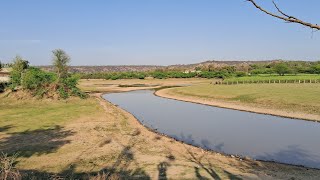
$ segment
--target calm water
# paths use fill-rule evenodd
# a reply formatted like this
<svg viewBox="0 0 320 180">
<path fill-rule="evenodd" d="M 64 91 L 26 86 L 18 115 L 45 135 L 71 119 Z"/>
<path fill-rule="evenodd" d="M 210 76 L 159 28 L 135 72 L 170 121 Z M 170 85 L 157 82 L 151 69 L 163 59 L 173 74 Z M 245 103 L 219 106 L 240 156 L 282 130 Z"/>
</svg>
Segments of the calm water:
<svg viewBox="0 0 320 180">
<path fill-rule="evenodd" d="M 296 120 L 266 115 L 238 111 L 173 100 L 163 98 L 153 95 L 153 91 L 144 90 L 122 93 L 117 93 L 104 95 L 104 98 L 126 110 L 131 113 L 147 126 L 170 136 L 189 143 L 209 149 L 230 154 L 235 154 L 243 156 L 248 156 L 256 159 L 274 161 L 291 164 L 302 165 L 310 167 L 320 168 L 320 123 Z"/>
</svg>

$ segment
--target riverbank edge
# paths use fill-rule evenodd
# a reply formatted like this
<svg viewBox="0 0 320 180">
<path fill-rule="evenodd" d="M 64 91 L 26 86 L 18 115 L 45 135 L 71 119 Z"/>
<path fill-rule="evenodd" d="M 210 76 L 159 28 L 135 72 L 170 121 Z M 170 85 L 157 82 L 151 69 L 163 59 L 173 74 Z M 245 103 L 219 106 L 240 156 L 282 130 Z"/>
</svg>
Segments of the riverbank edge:
<svg viewBox="0 0 320 180">
<path fill-rule="evenodd" d="M 111 104 L 120 110 L 125 114 L 130 116 L 133 118 L 129 118 L 129 120 L 133 120 L 134 118 L 134 124 L 137 126 L 134 128 L 143 128 L 148 131 L 155 134 L 156 135 L 169 139 L 181 144 L 182 145 L 187 145 L 200 150 L 207 152 L 221 155 L 225 157 L 226 158 L 234 159 L 238 161 L 245 161 L 253 163 L 261 162 L 268 163 L 272 165 L 281 165 L 294 168 L 302 168 L 307 170 L 312 169 L 316 170 L 320 170 L 320 169 L 316 168 L 308 167 L 301 165 L 299 165 L 284 163 L 274 161 L 262 160 L 255 159 L 248 157 L 238 156 L 240 155 L 229 154 L 208 149 L 188 143 L 185 142 L 174 138 L 168 135 L 159 132 L 154 129 L 148 127 L 141 123 L 138 118 L 126 110 L 111 102 L 103 98 L 103 95 L 107 94 L 116 93 L 121 93 L 133 91 L 138 91 L 142 89 L 137 90 L 120 91 L 110 92 L 101 92 L 89 93 L 100 100 Z M 154 90 L 154 95 L 161 97 L 161 96 L 156 95 L 156 92 L 169 89 L 170 88 L 164 88 L 166 89 Z M 163 98 L 171 99 L 181 101 L 188 102 L 190 101 L 186 101 L 177 99 L 162 97 Z M 152 90 L 150 89 L 144 89 L 147 90 Z M 200 103 L 195 103 L 198 104 L 202 104 Z M 190 102 L 193 103 L 195 102 Z M 257 167 L 259 166 L 258 164 Z"/>
<path fill-rule="evenodd" d="M 288 112 L 279 110 L 262 108 L 260 107 L 255 107 L 244 105 L 238 104 L 234 102 L 227 102 L 215 99 L 206 100 L 200 97 L 190 96 L 180 94 L 176 94 L 174 95 L 167 92 L 171 89 L 169 88 L 165 88 L 167 89 L 161 89 L 154 92 L 154 95 L 164 98 L 176 100 L 186 102 L 204 105 L 222 108 L 229 109 L 246 112 L 254 113 L 259 114 L 270 115 L 280 117 L 287 118 L 295 120 L 300 120 L 316 122 L 320 123 L 320 116 L 303 113 Z"/>
</svg>

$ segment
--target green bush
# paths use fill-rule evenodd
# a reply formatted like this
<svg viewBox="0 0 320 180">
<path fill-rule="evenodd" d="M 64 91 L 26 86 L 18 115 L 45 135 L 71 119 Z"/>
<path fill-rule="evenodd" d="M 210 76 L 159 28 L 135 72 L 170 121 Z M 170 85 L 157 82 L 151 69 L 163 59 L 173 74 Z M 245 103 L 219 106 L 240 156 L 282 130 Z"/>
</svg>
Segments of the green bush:
<svg viewBox="0 0 320 180">
<path fill-rule="evenodd" d="M 275 73 L 273 69 L 271 68 L 261 68 L 257 69 L 254 69 L 249 72 L 254 75 L 261 74 L 271 74 Z"/>
<path fill-rule="evenodd" d="M 71 76 L 69 74 L 69 77 L 61 79 L 61 81 L 58 85 L 58 91 L 61 98 L 65 99 L 69 97 L 70 96 L 76 96 L 82 98 L 86 98 L 87 96 L 87 94 L 86 94 L 80 90 L 77 86 L 78 84 L 79 76 L 75 75 Z"/>
<path fill-rule="evenodd" d="M 53 73 L 45 72 L 39 69 L 39 68 L 32 67 L 28 69 L 27 69 L 25 73 L 23 74 L 21 84 L 24 89 L 32 90 L 48 86 L 56 80 L 56 75 Z"/>
<path fill-rule="evenodd" d="M 235 74 L 236 77 L 244 77 L 248 74 L 245 72 L 241 71 L 237 71 Z"/>
<path fill-rule="evenodd" d="M 290 70 L 287 64 L 283 63 L 279 63 L 277 64 L 273 67 L 273 68 L 275 72 L 282 76 L 283 76 L 287 73 L 290 73 Z"/>
<path fill-rule="evenodd" d="M 21 57 L 17 56 L 15 59 L 13 64 L 12 65 L 12 70 L 10 74 L 11 86 L 11 88 L 12 90 L 16 88 L 16 87 L 21 85 L 21 79 L 22 75 L 29 66 L 29 62 L 25 60 L 24 61 Z"/>
<path fill-rule="evenodd" d="M 311 67 L 311 69 L 312 73 L 315 74 L 320 74 L 320 64 L 317 64 Z"/>
<path fill-rule="evenodd" d="M 30 90 L 34 96 L 43 96 L 49 89 L 52 84 L 52 83 L 56 81 L 56 75 L 53 73 L 45 72 L 39 69 L 40 68 L 30 67 L 22 74 L 21 81 L 21 87 L 26 90 Z"/>
</svg>

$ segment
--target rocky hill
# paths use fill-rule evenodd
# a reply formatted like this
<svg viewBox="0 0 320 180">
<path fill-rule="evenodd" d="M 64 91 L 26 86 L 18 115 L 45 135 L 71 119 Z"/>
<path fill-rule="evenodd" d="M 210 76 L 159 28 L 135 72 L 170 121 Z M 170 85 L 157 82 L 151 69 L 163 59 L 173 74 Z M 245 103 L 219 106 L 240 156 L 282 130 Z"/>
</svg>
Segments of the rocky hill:
<svg viewBox="0 0 320 180">
<path fill-rule="evenodd" d="M 71 66 L 69 69 L 69 71 L 74 73 L 79 72 L 84 73 L 103 72 L 122 72 L 137 71 L 141 72 L 145 71 L 149 71 L 153 70 L 160 69 L 164 68 L 164 66 L 160 66 L 144 65 L 119 65 L 117 66 Z M 53 71 L 53 66 L 40 66 L 41 69 L 48 71 Z"/>
<path fill-rule="evenodd" d="M 104 66 L 71 66 L 70 69 L 71 72 L 89 73 L 98 72 L 121 72 L 140 71 L 138 72 L 152 71 L 157 69 L 178 70 L 190 70 L 198 68 L 196 67 L 203 68 L 207 68 L 211 67 L 215 68 L 219 68 L 227 66 L 234 66 L 238 69 L 246 68 L 251 65 L 254 64 L 268 64 L 275 63 L 281 61 L 281 60 L 256 61 L 217 61 L 213 60 L 211 61 L 207 61 L 199 63 L 191 64 L 179 64 L 166 66 L 146 65 L 126 65 Z M 40 66 L 41 69 L 48 71 L 53 71 L 53 67 L 51 66 Z"/>
</svg>

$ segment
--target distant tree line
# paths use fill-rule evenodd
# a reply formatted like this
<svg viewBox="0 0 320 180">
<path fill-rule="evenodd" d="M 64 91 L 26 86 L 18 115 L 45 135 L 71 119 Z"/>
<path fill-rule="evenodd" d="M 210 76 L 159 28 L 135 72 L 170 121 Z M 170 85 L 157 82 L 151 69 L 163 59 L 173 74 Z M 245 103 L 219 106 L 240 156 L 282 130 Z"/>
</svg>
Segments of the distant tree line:
<svg viewBox="0 0 320 180">
<path fill-rule="evenodd" d="M 266 64 L 254 64 L 250 66 L 250 74 L 271 74 L 275 73 L 283 76 L 285 74 L 320 74 L 320 61 L 314 62 L 295 62 L 292 61 L 288 62 L 281 62 Z"/>
<path fill-rule="evenodd" d="M 126 79 L 144 79 L 150 77 L 157 79 L 176 78 L 220 78 L 237 77 L 252 76 L 260 74 L 277 74 L 282 76 L 286 74 L 320 74 L 320 62 L 294 62 L 292 61 L 288 62 L 282 61 L 277 62 L 265 63 L 257 63 L 244 65 L 232 66 L 227 65 L 223 66 L 217 66 L 212 65 L 202 66 L 198 66 L 191 70 L 187 70 L 179 69 L 181 70 L 159 69 L 154 71 L 142 72 L 112 72 L 82 73 L 78 73 L 79 77 L 83 79 L 105 79 L 109 80 Z"/>
<path fill-rule="evenodd" d="M 145 72 L 121 72 L 105 73 L 101 72 L 97 73 L 79 73 L 78 75 L 83 79 L 105 79 L 109 80 L 126 79 L 144 79 L 150 77 L 157 79 L 178 78 L 224 78 L 228 77 L 232 75 L 232 73 L 227 71 L 216 71 L 208 72 L 210 71 L 198 72 L 193 72 L 175 71 L 171 71 L 155 70 L 157 71 Z"/>
</svg>

